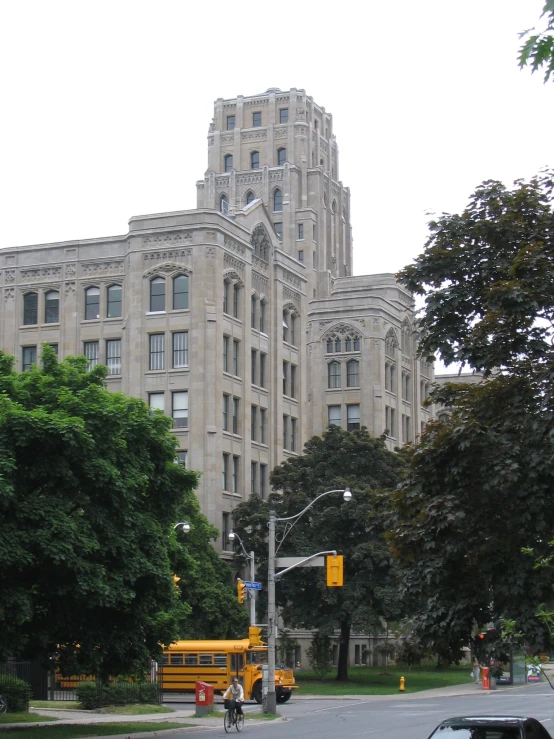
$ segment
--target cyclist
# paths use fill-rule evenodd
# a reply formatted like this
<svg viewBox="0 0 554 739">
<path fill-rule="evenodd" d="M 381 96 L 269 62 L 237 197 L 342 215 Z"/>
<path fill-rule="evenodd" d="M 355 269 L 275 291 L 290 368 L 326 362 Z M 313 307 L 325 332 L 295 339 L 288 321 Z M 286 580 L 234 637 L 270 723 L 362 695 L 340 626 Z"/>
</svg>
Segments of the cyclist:
<svg viewBox="0 0 554 739">
<path fill-rule="evenodd" d="M 243 688 L 238 681 L 238 677 L 233 677 L 231 685 L 228 687 L 223 696 L 224 700 L 235 700 L 235 711 L 237 716 L 242 714 L 242 704 L 244 701 L 244 692 Z"/>
</svg>

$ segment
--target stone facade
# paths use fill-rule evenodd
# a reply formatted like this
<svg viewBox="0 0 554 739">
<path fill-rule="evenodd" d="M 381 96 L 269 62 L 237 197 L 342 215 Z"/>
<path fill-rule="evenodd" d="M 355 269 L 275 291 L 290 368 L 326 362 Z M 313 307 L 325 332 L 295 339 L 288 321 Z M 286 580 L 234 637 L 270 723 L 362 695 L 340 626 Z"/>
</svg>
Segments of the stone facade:
<svg viewBox="0 0 554 739">
<path fill-rule="evenodd" d="M 300 453 L 306 440 L 333 422 L 352 429 L 365 424 L 375 436 L 390 428 L 387 443 L 391 448 L 413 439 L 432 413 L 421 404 L 433 379 L 433 369 L 415 357 L 412 329 L 414 310 L 411 296 L 389 274 L 351 277 L 352 255 L 349 190 L 338 180 L 338 152 L 330 115 L 300 89 L 217 102 L 208 137 L 209 169 L 198 187 L 198 209 L 131 218 L 126 236 L 5 249 L 0 254 L 0 348 L 15 355 L 21 369 L 40 358 L 41 343 L 56 345 L 59 357 L 84 353 L 91 362 L 109 365 L 108 388 L 139 397 L 174 418 L 180 461 L 202 472 L 198 494 L 203 512 L 223 533 L 230 529 L 233 507 L 253 492 L 268 495 L 270 470 L 287 457 Z M 225 552 L 230 546 L 223 535 L 217 545 Z"/>
</svg>

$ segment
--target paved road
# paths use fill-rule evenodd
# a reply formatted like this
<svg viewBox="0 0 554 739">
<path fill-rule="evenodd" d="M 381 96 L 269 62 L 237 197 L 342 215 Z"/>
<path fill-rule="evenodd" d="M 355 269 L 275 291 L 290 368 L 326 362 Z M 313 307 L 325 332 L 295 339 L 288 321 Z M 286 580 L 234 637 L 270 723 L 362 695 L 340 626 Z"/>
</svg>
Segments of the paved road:
<svg viewBox="0 0 554 739">
<path fill-rule="evenodd" d="M 540 719 L 554 737 L 554 693 L 546 684 L 486 692 L 478 690 L 474 693 L 461 696 L 436 696 L 435 691 L 404 696 L 366 697 L 347 700 L 341 699 L 329 700 L 313 699 L 293 700 L 278 709 L 285 720 L 256 726 L 247 721 L 243 736 L 263 737 L 267 739 L 353 739 L 365 737 L 371 739 L 426 739 L 437 724 L 445 718 L 458 715 L 485 714 L 501 714 L 530 715 Z M 211 733 L 223 734 L 223 728 L 205 728 L 173 733 L 173 737 L 197 737 Z M 258 711 L 259 707 L 247 706 L 246 710 Z"/>
</svg>

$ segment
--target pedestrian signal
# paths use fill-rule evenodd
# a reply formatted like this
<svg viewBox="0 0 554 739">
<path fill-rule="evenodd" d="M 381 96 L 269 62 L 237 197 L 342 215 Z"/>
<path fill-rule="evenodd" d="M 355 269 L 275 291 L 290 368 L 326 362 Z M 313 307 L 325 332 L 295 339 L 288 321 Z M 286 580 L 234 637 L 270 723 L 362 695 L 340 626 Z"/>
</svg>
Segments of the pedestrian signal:
<svg viewBox="0 0 554 739">
<path fill-rule="evenodd" d="M 243 603 L 245 599 L 246 595 L 246 586 L 245 584 L 241 579 L 237 580 L 237 595 L 238 601 L 239 603 Z"/>
<path fill-rule="evenodd" d="M 249 628 L 249 640 L 251 646 L 259 646 L 263 644 L 261 637 L 261 627 L 251 626 Z"/>
<path fill-rule="evenodd" d="M 327 587 L 339 587 L 343 586 L 343 555 L 339 555 L 333 556 L 327 556 L 326 568 L 327 580 Z"/>
</svg>

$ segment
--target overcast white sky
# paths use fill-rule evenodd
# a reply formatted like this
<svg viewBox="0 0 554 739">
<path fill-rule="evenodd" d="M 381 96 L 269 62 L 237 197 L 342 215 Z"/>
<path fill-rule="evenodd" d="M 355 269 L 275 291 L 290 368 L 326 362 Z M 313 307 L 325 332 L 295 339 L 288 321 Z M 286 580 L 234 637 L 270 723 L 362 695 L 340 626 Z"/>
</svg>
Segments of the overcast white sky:
<svg viewBox="0 0 554 739">
<path fill-rule="evenodd" d="M 403 0 L 283 1 L 242 5 L 220 0 L 198 3 L 181 0 L 94 0 L 3 0 L 0 4 L 1 134 L 1 247 L 125 234 L 132 215 L 196 207 L 195 183 L 207 169 L 207 133 L 215 98 L 261 93 L 271 86 L 302 88 L 333 115 L 340 155 L 341 180 L 351 188 L 356 274 L 396 271 L 420 253 L 426 236 L 427 213 L 462 210 L 475 186 L 486 178 L 508 181 L 532 175 L 545 165 L 554 165 L 554 85 L 517 68 L 518 32 L 537 24 L 545 0 Z"/>
</svg>

